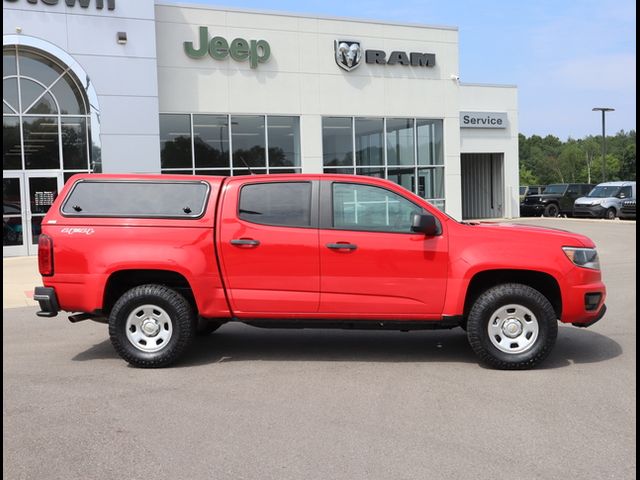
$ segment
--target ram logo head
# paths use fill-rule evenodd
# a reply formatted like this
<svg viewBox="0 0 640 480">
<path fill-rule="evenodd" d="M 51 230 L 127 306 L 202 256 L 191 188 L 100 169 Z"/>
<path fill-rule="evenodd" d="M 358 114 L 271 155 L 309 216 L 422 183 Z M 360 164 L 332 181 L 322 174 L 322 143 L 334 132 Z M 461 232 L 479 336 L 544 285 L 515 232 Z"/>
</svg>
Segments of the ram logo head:
<svg viewBox="0 0 640 480">
<path fill-rule="evenodd" d="M 347 71 L 351 71 L 360 65 L 360 61 L 362 57 L 362 51 L 360 46 L 360 42 L 339 40 L 335 40 L 335 59 L 338 66 Z"/>
</svg>

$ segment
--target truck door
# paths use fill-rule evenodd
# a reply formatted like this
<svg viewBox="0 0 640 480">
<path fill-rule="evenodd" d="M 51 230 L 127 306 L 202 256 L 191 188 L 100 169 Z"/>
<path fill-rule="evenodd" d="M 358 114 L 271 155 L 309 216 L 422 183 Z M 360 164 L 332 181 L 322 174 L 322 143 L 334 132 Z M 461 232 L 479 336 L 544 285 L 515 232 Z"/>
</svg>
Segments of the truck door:
<svg viewBox="0 0 640 480">
<path fill-rule="evenodd" d="M 251 180 L 238 178 L 230 180 L 225 186 L 221 195 L 222 203 L 218 221 L 216 237 L 219 243 L 220 262 L 233 313 L 240 318 L 317 313 L 319 303 L 319 266 L 317 221 L 318 213 L 318 182 L 311 180 L 293 180 L 267 179 Z"/>
<path fill-rule="evenodd" d="M 321 181 L 320 258 L 321 266 L 320 313 L 335 317 L 400 319 L 405 318 L 438 318 L 442 311 L 446 290 L 448 267 L 448 247 L 445 235 L 430 237 L 410 231 L 413 214 L 425 212 L 422 208 L 404 197 L 383 187 L 353 183 Z"/>
</svg>

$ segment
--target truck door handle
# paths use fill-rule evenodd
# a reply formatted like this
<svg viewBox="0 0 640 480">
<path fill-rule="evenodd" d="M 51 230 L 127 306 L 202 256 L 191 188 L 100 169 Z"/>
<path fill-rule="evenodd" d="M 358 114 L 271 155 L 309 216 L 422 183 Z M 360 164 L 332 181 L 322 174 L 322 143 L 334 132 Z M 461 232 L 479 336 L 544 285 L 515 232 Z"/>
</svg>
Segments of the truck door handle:
<svg viewBox="0 0 640 480">
<path fill-rule="evenodd" d="M 326 247 L 330 249 L 334 249 L 341 250 L 339 249 L 353 250 L 357 249 L 357 245 L 349 243 L 329 243 L 325 245 L 327 246 Z"/>
<path fill-rule="evenodd" d="M 258 240 L 250 239 L 233 239 L 229 242 L 233 245 L 242 246 L 248 246 L 255 247 L 260 245 L 260 243 Z"/>
</svg>

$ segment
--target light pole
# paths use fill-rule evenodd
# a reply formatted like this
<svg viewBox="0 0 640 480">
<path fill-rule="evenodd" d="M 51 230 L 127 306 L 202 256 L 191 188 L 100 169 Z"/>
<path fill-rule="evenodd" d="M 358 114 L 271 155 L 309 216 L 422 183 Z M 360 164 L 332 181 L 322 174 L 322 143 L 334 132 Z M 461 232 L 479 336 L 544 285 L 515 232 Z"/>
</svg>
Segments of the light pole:
<svg viewBox="0 0 640 480">
<path fill-rule="evenodd" d="M 591 111 L 602 111 L 602 138 L 603 136 L 602 143 L 602 182 L 606 182 L 605 165 L 606 147 L 605 124 L 605 113 L 610 111 L 614 111 L 616 109 L 605 107 L 594 107 Z"/>
</svg>

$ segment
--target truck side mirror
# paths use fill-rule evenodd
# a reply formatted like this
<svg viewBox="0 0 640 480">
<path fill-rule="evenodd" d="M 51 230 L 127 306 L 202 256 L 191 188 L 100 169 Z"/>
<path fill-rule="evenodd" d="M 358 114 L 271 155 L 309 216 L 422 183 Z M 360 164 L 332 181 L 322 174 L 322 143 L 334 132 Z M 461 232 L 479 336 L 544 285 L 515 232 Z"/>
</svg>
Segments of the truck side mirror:
<svg viewBox="0 0 640 480">
<path fill-rule="evenodd" d="M 417 233 L 423 233 L 427 236 L 436 236 L 441 234 L 441 229 L 438 221 L 433 215 L 429 214 L 416 214 L 413 216 L 411 230 Z"/>
</svg>

